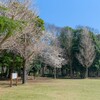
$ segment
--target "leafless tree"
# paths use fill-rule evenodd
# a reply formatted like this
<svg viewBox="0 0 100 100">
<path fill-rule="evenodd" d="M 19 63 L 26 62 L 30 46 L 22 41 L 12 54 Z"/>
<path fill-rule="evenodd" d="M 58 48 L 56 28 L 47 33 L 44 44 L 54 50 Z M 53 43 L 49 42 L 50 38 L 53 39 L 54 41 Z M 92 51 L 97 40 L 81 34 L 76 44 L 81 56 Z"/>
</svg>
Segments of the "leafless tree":
<svg viewBox="0 0 100 100">
<path fill-rule="evenodd" d="M 36 53 L 35 47 L 36 43 L 38 43 L 40 36 L 44 34 L 43 33 L 41 27 L 36 26 L 37 16 L 36 10 L 31 10 L 29 9 L 29 5 L 28 5 L 30 0 L 25 0 L 25 2 L 21 2 L 21 0 L 9 0 L 10 2 L 6 4 L 6 6 L 9 10 L 5 13 L 5 17 L 6 16 L 13 19 L 13 20 L 17 20 L 20 21 L 23 26 L 22 30 L 17 32 L 17 31 L 2 44 L 1 47 L 3 49 L 7 49 L 14 50 L 20 54 L 24 59 L 23 66 L 23 83 L 26 83 L 26 80 L 27 70 L 29 66 L 29 65 L 33 58 Z"/>
<path fill-rule="evenodd" d="M 81 37 L 79 38 L 81 38 L 79 46 L 80 46 L 79 49 L 79 54 L 77 54 L 77 57 L 80 63 L 85 67 L 86 67 L 86 72 L 85 76 L 87 79 L 88 75 L 88 69 L 91 65 L 93 62 L 95 58 L 95 48 L 92 37 L 91 36 L 88 29 L 84 28 L 83 29 L 81 33 Z"/>
</svg>

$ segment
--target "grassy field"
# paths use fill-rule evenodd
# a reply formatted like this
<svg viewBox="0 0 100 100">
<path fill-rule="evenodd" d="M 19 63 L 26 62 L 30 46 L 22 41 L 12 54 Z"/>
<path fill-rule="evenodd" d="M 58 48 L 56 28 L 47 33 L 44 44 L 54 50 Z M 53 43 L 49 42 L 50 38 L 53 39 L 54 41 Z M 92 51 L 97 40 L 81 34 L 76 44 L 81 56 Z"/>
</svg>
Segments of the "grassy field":
<svg viewBox="0 0 100 100">
<path fill-rule="evenodd" d="M 100 100 L 100 80 L 98 79 L 82 79 L 84 80 L 78 79 L 72 79 L 74 80 L 66 79 L 62 79 L 56 80 L 48 79 L 50 80 L 35 81 L 31 82 L 33 81 L 26 83 L 28 84 L 22 85 L 21 84 L 16 87 L 17 86 L 13 86 L 11 89 L 7 84 L 8 83 L 2 82 L 0 82 L 0 100 Z"/>
</svg>

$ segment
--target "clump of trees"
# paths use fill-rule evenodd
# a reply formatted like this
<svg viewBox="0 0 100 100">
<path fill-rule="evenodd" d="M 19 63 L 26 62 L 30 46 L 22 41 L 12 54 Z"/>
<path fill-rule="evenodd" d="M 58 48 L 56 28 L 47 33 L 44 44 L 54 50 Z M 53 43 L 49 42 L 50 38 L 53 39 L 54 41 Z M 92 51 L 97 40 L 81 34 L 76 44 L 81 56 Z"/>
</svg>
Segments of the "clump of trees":
<svg viewBox="0 0 100 100">
<path fill-rule="evenodd" d="M 82 72 L 81 70 L 83 69 L 79 68 L 82 67 L 87 68 L 82 71 L 84 72 L 84 77 L 86 77 L 87 79 L 88 75 L 88 68 L 93 65 L 94 62 L 96 58 L 97 53 L 98 55 L 97 49 L 100 50 L 100 48 L 97 47 L 98 43 L 100 40 L 97 39 L 96 35 L 92 30 L 91 32 L 90 28 L 84 27 L 80 27 L 76 29 L 68 28 L 70 27 L 65 27 L 62 31 L 60 37 L 61 44 L 62 48 L 64 48 L 66 53 L 66 57 L 69 61 L 70 62 L 71 60 L 71 64 L 69 63 L 66 65 L 70 66 L 70 73 L 71 71 L 70 75 L 71 77 L 74 76 L 74 73 L 77 73 L 78 70 L 79 73 L 81 77 Z M 71 31 L 70 33 L 69 35 L 69 31 Z M 75 70 L 78 69 L 77 71 Z M 71 33 L 72 31 L 72 35 Z M 77 69 L 76 67 L 77 65 Z M 85 70 L 85 72 L 83 71 Z M 79 71 L 80 70 L 80 73 Z"/>
</svg>

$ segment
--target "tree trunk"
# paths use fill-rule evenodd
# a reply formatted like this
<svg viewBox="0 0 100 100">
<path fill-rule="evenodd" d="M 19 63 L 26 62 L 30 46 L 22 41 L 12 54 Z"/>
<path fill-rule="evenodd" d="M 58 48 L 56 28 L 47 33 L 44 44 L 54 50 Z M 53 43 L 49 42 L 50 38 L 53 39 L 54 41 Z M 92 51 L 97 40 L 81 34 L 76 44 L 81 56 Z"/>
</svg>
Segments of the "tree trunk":
<svg viewBox="0 0 100 100">
<path fill-rule="evenodd" d="M 88 67 L 86 67 L 85 79 L 86 78 L 88 78 Z"/>
<path fill-rule="evenodd" d="M 55 66 L 54 69 L 54 79 L 55 79 L 58 77 L 56 76 L 57 72 L 56 74 L 57 70 Z"/>
<path fill-rule="evenodd" d="M 26 82 L 27 73 L 26 70 L 26 62 L 27 64 L 26 59 L 26 51 L 27 43 L 26 38 L 26 34 L 24 34 L 24 54 L 25 58 L 24 56 L 23 67 L 23 71 L 22 80 L 22 84 L 25 84 Z"/>
<path fill-rule="evenodd" d="M 72 62 L 70 62 L 69 66 L 70 64 L 70 77 L 73 78 L 73 74 L 72 67 Z"/>
<path fill-rule="evenodd" d="M 44 76 L 45 71 L 45 67 L 42 67 L 42 75 L 44 78 L 45 74 Z"/>
<path fill-rule="evenodd" d="M 22 84 L 25 84 L 27 79 L 27 75 L 26 68 L 26 60 L 24 60 L 23 65 L 23 71 L 22 80 Z"/>
</svg>

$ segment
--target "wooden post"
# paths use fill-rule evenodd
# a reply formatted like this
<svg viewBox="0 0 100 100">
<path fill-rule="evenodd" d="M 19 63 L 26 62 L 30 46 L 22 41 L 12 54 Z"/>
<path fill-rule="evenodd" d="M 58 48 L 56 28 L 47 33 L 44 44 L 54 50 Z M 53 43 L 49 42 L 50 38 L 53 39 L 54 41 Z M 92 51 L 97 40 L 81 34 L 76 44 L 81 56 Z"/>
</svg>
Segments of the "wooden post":
<svg viewBox="0 0 100 100">
<path fill-rule="evenodd" d="M 12 87 L 12 80 L 13 82 L 12 78 L 12 74 L 11 72 L 10 81 L 10 87 Z"/>
</svg>

